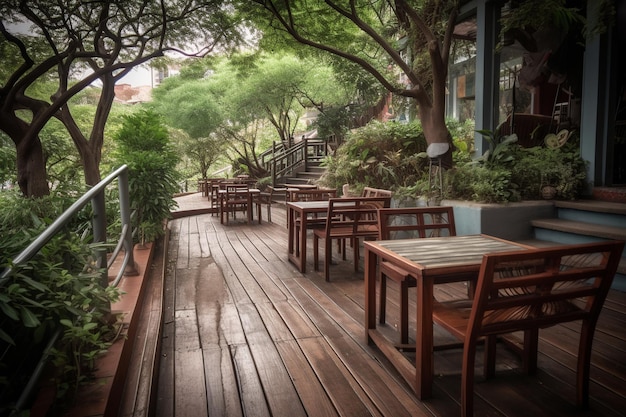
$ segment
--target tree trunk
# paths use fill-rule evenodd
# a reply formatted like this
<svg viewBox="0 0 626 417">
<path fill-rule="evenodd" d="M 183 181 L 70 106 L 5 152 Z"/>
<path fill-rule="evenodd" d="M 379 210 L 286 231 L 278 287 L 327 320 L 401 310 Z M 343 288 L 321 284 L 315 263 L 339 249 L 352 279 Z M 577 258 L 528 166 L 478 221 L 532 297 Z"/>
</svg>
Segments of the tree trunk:
<svg viewBox="0 0 626 417">
<path fill-rule="evenodd" d="M 40 140 L 37 136 L 28 146 L 23 142 L 16 145 L 17 153 L 17 180 L 22 194 L 26 197 L 41 197 L 49 195 L 50 191 L 47 179 L 46 165 Z"/>
<path fill-rule="evenodd" d="M 441 156 L 441 162 L 443 167 L 447 169 L 451 168 L 453 164 L 452 153 L 454 149 L 451 135 L 445 123 L 445 119 L 442 111 L 435 110 L 433 107 L 421 106 L 418 103 L 419 117 L 428 146 L 435 143 L 446 143 L 450 145 L 447 152 Z"/>
<path fill-rule="evenodd" d="M 12 114 L 8 114 L 3 111 L 0 115 L 0 129 L 6 133 L 11 139 L 15 145 L 16 149 L 17 182 L 24 197 L 40 197 L 49 195 L 50 191 L 48 182 L 45 162 L 42 145 L 38 136 L 28 136 L 29 125 L 24 121 Z"/>
</svg>

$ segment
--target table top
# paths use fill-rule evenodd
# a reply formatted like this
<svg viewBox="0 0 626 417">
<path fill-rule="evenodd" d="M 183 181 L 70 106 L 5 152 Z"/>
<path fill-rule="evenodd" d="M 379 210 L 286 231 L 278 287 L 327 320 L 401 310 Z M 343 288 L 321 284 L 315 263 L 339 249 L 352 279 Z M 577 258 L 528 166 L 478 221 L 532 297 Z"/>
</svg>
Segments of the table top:
<svg viewBox="0 0 626 417">
<path fill-rule="evenodd" d="M 289 206 L 300 209 L 316 209 L 320 208 L 327 209 L 329 204 L 328 200 L 315 200 L 313 201 L 289 201 L 285 203 L 289 208 Z"/>
<path fill-rule="evenodd" d="M 386 259 L 393 259 L 407 269 L 418 270 L 422 271 L 426 269 L 432 270 L 439 269 L 471 267 L 480 266 L 484 254 L 496 252 L 502 252 L 527 249 L 532 247 L 486 235 L 468 235 L 464 236 L 440 237 L 378 241 L 365 241 L 366 249 L 372 250 Z"/>
<path fill-rule="evenodd" d="M 251 193 L 255 194 L 256 193 L 260 193 L 260 189 L 252 188 L 240 188 L 230 192 L 243 193 Z M 221 189 L 217 192 L 219 192 L 219 194 L 226 194 L 227 189 Z"/>
</svg>

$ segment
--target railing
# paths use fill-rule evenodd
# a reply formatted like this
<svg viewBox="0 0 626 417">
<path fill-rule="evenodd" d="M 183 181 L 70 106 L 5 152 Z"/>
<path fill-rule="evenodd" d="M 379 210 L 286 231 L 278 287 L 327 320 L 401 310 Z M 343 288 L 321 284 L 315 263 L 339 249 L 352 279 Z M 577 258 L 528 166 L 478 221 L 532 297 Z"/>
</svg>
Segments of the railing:
<svg viewBox="0 0 626 417">
<path fill-rule="evenodd" d="M 97 266 L 104 269 L 102 276 L 103 285 L 117 286 L 123 275 L 137 275 L 133 255 L 133 246 L 128 181 L 128 167 L 124 165 L 116 170 L 87 192 L 73 204 L 49 226 L 27 247 L 13 259 L 13 265 L 18 266 L 24 264 L 34 257 L 50 240 L 55 234 L 59 233 L 68 222 L 85 206 L 91 201 L 94 214 L 92 221 L 94 236 L 94 243 L 105 243 L 106 231 L 105 195 L 104 191 L 106 187 L 118 177 L 120 212 L 122 231 L 115 248 L 108 262 L 106 250 L 100 245 L 96 245 L 96 252 Z M 61 334 L 62 330 L 58 329 L 50 338 L 41 358 L 16 404 L 12 415 L 18 415 L 36 388 L 40 376 L 44 368 L 49 355 Z M 126 251 L 118 274 L 111 284 L 108 283 L 108 270 L 116 259 L 122 248 Z M 0 288 L 4 287 L 10 278 L 12 268 L 8 267 L 0 275 Z"/>
<path fill-rule="evenodd" d="M 311 163 L 318 162 L 328 155 L 329 147 L 329 142 L 325 139 L 311 139 L 303 138 L 301 141 L 297 142 L 288 149 L 284 149 L 282 145 L 278 145 L 275 141 L 271 148 L 260 155 L 261 163 L 266 170 L 271 173 L 272 183 L 274 186 L 279 179 L 291 174 L 302 168 L 302 170 L 307 171 Z"/>
</svg>

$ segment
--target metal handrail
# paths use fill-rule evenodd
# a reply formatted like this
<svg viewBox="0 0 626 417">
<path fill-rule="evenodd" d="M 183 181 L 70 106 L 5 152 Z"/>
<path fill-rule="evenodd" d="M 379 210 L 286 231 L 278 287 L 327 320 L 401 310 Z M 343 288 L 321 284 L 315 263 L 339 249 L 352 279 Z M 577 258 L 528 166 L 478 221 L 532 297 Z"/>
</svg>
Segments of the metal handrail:
<svg viewBox="0 0 626 417">
<path fill-rule="evenodd" d="M 110 286 L 117 286 L 123 275 L 137 275 L 134 261 L 128 177 L 128 167 L 123 165 L 93 187 L 75 202 L 50 225 L 29 245 L 13 259 L 13 265 L 17 266 L 26 263 L 36 255 L 50 240 L 57 233 L 86 205 L 91 201 L 94 212 L 92 223 L 94 231 L 94 243 L 104 243 L 104 239 L 106 227 L 106 219 L 104 211 L 104 189 L 118 177 L 120 212 L 122 231 L 112 255 L 110 262 L 106 263 L 106 250 L 98 249 L 96 251 L 98 265 L 104 265 L 103 279 L 108 285 L 108 269 L 112 266 L 122 247 L 126 251 L 120 270 Z M 62 333 L 59 328 L 51 337 L 34 371 L 16 403 L 12 416 L 21 411 L 36 388 L 39 379 L 44 369 L 51 350 Z M 13 269 L 10 265 L 0 275 L 0 288 L 10 279 L 10 274 Z"/>
<path fill-rule="evenodd" d="M 13 259 L 13 265 L 20 265 L 32 259 L 46 243 L 66 225 L 87 203 L 91 202 L 94 210 L 93 226 L 95 243 L 104 243 L 103 240 L 96 240 L 98 236 L 103 236 L 103 231 L 106 227 L 106 219 L 97 199 L 104 198 L 104 188 L 118 177 L 120 210 L 123 232 L 120 237 L 126 252 L 124 262 L 134 268 L 132 236 L 132 230 L 130 226 L 130 206 L 128 182 L 128 167 L 123 165 L 93 187 L 74 203 L 50 225 L 29 245 Z M 0 288 L 6 283 L 12 270 L 10 266 L 0 274 Z M 106 255 L 99 251 L 98 255 L 106 259 Z M 128 270 L 128 274 L 133 273 Z"/>
</svg>

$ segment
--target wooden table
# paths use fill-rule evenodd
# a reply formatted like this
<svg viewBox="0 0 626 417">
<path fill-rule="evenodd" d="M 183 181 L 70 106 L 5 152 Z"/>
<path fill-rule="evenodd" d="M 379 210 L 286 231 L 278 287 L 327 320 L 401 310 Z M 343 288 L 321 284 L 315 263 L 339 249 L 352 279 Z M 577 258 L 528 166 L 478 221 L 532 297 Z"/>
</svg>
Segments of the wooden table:
<svg viewBox="0 0 626 417">
<path fill-rule="evenodd" d="M 429 398 L 432 394 L 433 372 L 433 322 L 432 317 L 434 284 L 474 279 L 478 274 L 483 256 L 487 253 L 509 251 L 532 247 L 485 235 L 470 235 L 435 238 L 409 239 L 364 242 L 365 254 L 365 313 L 367 342 L 373 341 L 393 364 L 412 387 L 419 399 Z M 392 263 L 410 272 L 417 278 L 416 341 L 415 363 L 414 367 L 377 328 L 376 309 L 376 292 L 377 264 L 383 260 Z"/>
<path fill-rule="evenodd" d="M 297 266 L 301 273 L 306 272 L 306 251 L 307 225 L 308 221 L 312 215 L 327 212 L 329 203 L 326 199 L 323 201 L 290 201 L 286 203 L 287 209 L 288 239 L 288 259 Z M 295 226 L 297 218 L 301 219 L 300 222 L 299 235 Z"/>
<path fill-rule="evenodd" d="M 253 205 L 253 197 L 260 194 L 260 189 L 252 188 L 236 190 L 236 194 L 245 194 L 247 198 L 247 220 L 249 224 L 253 222 L 253 212 L 254 214 Z M 220 216 L 223 209 L 223 201 L 226 194 L 226 189 L 219 189 L 218 192 Z M 225 214 L 228 216 L 228 213 Z"/>
</svg>

